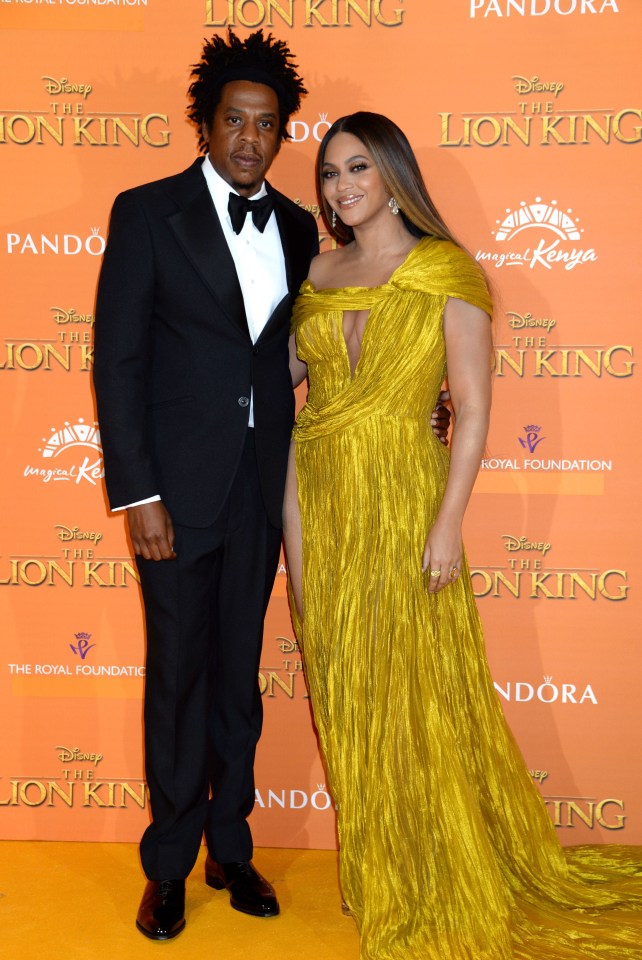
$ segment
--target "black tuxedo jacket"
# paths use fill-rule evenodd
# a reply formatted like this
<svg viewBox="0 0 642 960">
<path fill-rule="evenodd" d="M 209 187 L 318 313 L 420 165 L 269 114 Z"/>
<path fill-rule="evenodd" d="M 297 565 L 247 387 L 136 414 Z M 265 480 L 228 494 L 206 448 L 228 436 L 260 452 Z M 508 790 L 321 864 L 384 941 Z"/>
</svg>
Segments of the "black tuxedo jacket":
<svg viewBox="0 0 642 960">
<path fill-rule="evenodd" d="M 115 201 L 97 293 L 94 378 L 109 500 L 114 508 L 159 494 L 175 522 L 203 528 L 215 520 L 225 500 L 239 462 L 248 425 L 250 392 L 253 388 L 256 450 L 264 502 L 272 524 L 280 526 L 288 446 L 294 410 L 287 346 L 292 303 L 319 247 L 316 220 L 270 186 L 286 263 L 288 293 L 273 313 L 255 345 L 250 338 L 239 281 L 203 174 L 201 157 L 186 172 L 121 193 Z"/>
</svg>

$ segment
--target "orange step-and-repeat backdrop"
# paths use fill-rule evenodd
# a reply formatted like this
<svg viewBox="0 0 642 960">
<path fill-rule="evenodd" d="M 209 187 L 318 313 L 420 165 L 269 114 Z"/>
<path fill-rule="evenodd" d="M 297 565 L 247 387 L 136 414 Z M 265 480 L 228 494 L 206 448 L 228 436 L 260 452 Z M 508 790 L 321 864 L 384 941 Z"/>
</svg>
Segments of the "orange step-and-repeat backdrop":
<svg viewBox="0 0 642 960">
<path fill-rule="evenodd" d="M 467 543 L 497 691 L 563 842 L 642 842 L 640 600 L 640 390 L 636 353 L 640 322 L 639 183 L 642 131 L 639 66 L 640 0 L 243 0 L 0 0 L 3 49 L 0 106 L 2 325 L 0 340 L 0 552 L 1 656 L 0 836 L 7 838 L 137 840 L 149 817 L 142 768 L 141 698 L 145 676 L 141 604 L 122 515 L 108 515 L 101 482 L 102 458 L 90 381 L 95 286 L 112 200 L 119 190 L 185 169 L 196 155 L 196 135 L 185 119 L 185 92 L 204 37 L 231 25 L 242 35 L 261 26 L 291 44 L 310 91 L 273 170 L 273 183 L 318 216 L 312 171 L 318 142 L 333 119 L 361 108 L 393 117 L 411 137 L 433 196 L 454 230 L 487 270 L 497 299 L 494 415 L 488 447 L 467 519 Z M 310 718 L 299 652 L 293 638 L 281 567 L 267 620 L 260 681 L 267 714 L 258 760 L 254 834 L 259 845 L 332 847 L 335 842 L 333 809 Z"/>
</svg>

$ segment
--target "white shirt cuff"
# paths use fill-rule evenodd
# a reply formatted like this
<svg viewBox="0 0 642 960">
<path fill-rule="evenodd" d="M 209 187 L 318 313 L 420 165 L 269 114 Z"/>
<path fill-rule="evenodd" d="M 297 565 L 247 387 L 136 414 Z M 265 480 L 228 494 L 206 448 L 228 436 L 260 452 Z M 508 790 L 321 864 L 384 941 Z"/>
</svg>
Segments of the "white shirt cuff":
<svg viewBox="0 0 642 960">
<path fill-rule="evenodd" d="M 161 500 L 160 495 L 156 495 L 151 497 L 128 504 L 123 506 L 111 508 L 112 512 L 118 512 L 136 506 Z"/>
</svg>

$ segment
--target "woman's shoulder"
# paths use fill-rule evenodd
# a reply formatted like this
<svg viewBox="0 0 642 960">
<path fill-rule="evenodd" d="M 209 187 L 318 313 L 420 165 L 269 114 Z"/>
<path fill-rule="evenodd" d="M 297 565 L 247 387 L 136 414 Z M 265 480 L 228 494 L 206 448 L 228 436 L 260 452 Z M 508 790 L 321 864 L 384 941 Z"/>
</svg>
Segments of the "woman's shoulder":
<svg viewBox="0 0 642 960">
<path fill-rule="evenodd" d="M 485 311 L 490 312 L 491 302 L 485 275 L 480 265 L 468 251 L 450 240 L 426 236 L 413 250 L 413 256 L 408 259 L 404 276 L 398 278 L 402 284 L 414 289 L 421 290 L 434 294 L 449 296 L 469 301 L 481 306 Z"/>
<path fill-rule="evenodd" d="M 422 279 L 427 281 L 430 277 L 441 281 L 453 275 L 483 276 L 483 272 L 480 266 L 470 253 L 462 247 L 452 241 L 435 237 L 426 236 L 415 247 L 405 263 L 409 273 L 413 273 Z"/>
<path fill-rule="evenodd" d="M 344 248 L 337 248 L 319 254 L 312 260 L 308 276 L 308 280 L 316 290 L 331 288 L 336 286 L 336 282 L 332 282 L 344 259 Z"/>
<path fill-rule="evenodd" d="M 432 236 L 425 236 L 417 245 L 415 249 L 418 261 L 433 266 L 452 266 L 456 268 L 470 268 L 474 270 L 479 270 L 478 265 L 470 253 L 453 241 Z"/>
</svg>

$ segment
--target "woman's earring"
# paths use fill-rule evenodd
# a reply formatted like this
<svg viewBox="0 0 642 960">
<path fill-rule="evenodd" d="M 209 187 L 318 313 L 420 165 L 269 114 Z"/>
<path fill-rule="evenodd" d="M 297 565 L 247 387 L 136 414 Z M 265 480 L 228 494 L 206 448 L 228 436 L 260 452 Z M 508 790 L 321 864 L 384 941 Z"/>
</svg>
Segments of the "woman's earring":
<svg viewBox="0 0 642 960">
<path fill-rule="evenodd" d="M 399 207 L 397 201 L 393 195 L 389 200 L 388 204 L 390 208 L 393 215 L 399 215 Z"/>
<path fill-rule="evenodd" d="M 332 210 L 331 221 L 331 225 L 333 230 L 336 230 L 337 215 L 335 210 Z"/>
</svg>

